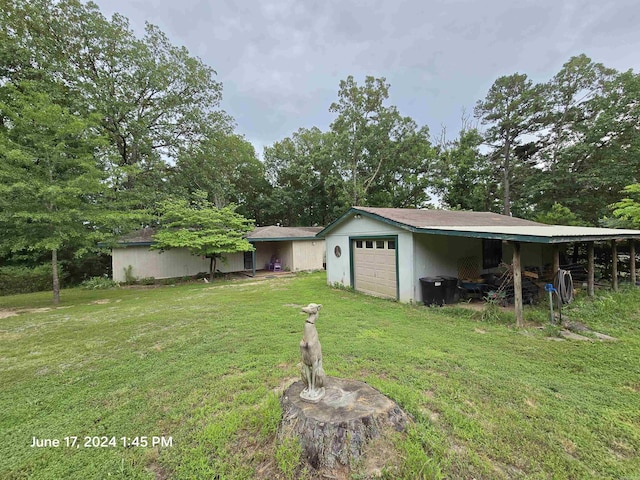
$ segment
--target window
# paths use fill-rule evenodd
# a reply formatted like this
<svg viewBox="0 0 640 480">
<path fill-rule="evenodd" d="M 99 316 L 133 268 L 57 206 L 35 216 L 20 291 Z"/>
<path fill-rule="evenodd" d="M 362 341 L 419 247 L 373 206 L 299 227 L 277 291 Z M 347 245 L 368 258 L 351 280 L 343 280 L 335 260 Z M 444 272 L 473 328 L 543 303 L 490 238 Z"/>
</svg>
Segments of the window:
<svg viewBox="0 0 640 480">
<path fill-rule="evenodd" d="M 386 243 L 388 243 L 388 249 L 393 250 L 395 250 L 396 246 L 396 245 L 394 240 L 390 240 Z"/>
<path fill-rule="evenodd" d="M 356 248 L 357 248 L 361 249 L 363 246 L 363 242 L 360 240 L 358 240 L 354 243 L 356 243 Z"/>
<path fill-rule="evenodd" d="M 334 252 L 335 256 L 339 258 L 341 255 L 341 247 L 339 246 L 335 246 Z"/>
<path fill-rule="evenodd" d="M 368 249 L 372 249 L 373 247 L 373 241 L 366 241 L 365 243 L 365 247 Z"/>
<path fill-rule="evenodd" d="M 483 239 L 482 243 L 483 259 L 483 269 L 493 268 L 498 266 L 502 260 L 502 240 Z"/>
<path fill-rule="evenodd" d="M 384 249 L 385 247 L 385 242 L 383 241 L 376 241 L 376 249 Z"/>
</svg>

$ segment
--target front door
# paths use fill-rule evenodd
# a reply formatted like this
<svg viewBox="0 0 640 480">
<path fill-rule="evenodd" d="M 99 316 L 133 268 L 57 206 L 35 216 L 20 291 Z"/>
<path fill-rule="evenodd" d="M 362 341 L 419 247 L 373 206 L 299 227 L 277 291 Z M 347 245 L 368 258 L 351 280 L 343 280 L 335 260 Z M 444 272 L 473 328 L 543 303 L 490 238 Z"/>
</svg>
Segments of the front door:
<svg viewBox="0 0 640 480">
<path fill-rule="evenodd" d="M 244 252 L 244 269 L 247 270 L 252 270 L 253 268 L 253 252 Z"/>
</svg>

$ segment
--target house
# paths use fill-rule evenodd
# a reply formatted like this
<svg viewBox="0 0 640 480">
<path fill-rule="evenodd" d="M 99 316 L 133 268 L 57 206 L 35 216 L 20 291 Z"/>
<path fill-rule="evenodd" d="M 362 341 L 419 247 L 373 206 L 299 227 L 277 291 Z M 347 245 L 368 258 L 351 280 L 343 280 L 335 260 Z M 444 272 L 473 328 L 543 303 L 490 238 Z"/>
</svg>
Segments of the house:
<svg viewBox="0 0 640 480">
<path fill-rule="evenodd" d="M 640 231 L 585 227 L 572 227 L 548 225 L 508 216 L 485 212 L 358 207 L 353 207 L 321 231 L 317 237 L 326 239 L 327 284 L 339 284 L 352 287 L 365 293 L 406 302 L 422 302 L 420 278 L 437 276 L 472 277 L 493 271 L 502 262 L 515 265 L 538 267 L 550 264 L 556 272 L 559 264 L 558 244 L 574 242 L 588 242 L 590 252 L 589 291 L 593 290 L 593 241 L 611 241 L 613 249 L 619 240 L 640 238 Z M 517 308 L 518 298 L 518 274 L 514 274 Z"/>
<path fill-rule="evenodd" d="M 322 227 L 293 227 L 265 226 L 256 228 L 245 237 L 256 249 L 252 252 L 226 254 L 222 260 L 218 260 L 216 269 L 224 273 L 245 271 L 253 275 L 259 270 L 276 268 L 286 271 L 318 270 L 324 268 L 324 240 L 315 237 Z M 193 255 L 186 249 L 152 250 L 154 230 L 149 227 L 122 238 L 112 249 L 112 261 L 113 281 L 125 282 L 127 273 L 135 278 L 145 278 L 152 277 L 158 279 L 192 276 L 209 271 L 210 260 L 206 257 Z"/>
</svg>

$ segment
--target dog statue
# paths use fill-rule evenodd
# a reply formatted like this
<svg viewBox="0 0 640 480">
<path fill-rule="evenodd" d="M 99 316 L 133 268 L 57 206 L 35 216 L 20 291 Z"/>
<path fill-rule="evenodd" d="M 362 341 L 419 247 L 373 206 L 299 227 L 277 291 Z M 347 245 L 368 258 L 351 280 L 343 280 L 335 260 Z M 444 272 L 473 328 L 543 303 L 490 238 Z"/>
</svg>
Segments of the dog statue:
<svg viewBox="0 0 640 480">
<path fill-rule="evenodd" d="M 305 307 L 301 310 L 308 315 L 304 327 L 304 334 L 300 344 L 300 348 L 302 360 L 302 370 L 301 375 L 305 388 L 299 395 L 303 400 L 314 403 L 318 402 L 325 394 L 324 381 L 325 373 L 322 366 L 322 351 L 315 325 L 322 305 L 312 303 Z"/>
</svg>

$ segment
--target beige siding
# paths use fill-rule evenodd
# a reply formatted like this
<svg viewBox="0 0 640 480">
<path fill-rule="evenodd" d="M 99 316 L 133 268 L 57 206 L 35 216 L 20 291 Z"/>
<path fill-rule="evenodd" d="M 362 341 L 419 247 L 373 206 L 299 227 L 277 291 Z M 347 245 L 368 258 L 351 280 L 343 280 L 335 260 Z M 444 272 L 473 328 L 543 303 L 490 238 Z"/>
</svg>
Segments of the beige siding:
<svg viewBox="0 0 640 480">
<path fill-rule="evenodd" d="M 323 268 L 325 253 L 325 240 L 307 240 L 305 241 L 292 241 L 292 259 L 293 257 L 292 271 L 319 270 Z"/>
<path fill-rule="evenodd" d="M 273 255 L 278 259 L 280 259 L 283 270 L 293 270 L 293 255 L 291 241 L 276 241 L 274 242 L 257 242 L 254 244 L 256 248 L 256 269 L 260 270 L 265 268 L 265 266 L 270 260 Z"/>
<path fill-rule="evenodd" d="M 132 246 L 124 248 L 117 248 L 112 250 L 113 280 L 120 282 L 125 281 L 125 269 L 132 265 L 132 275 L 136 278 L 144 278 L 151 277 L 159 279 L 196 275 L 201 272 L 208 272 L 210 259 L 203 257 L 191 255 L 187 249 L 173 249 L 162 252 L 155 250 L 151 250 L 145 246 Z M 218 259 L 216 269 L 225 272 L 239 271 L 243 269 L 243 253 L 228 254 L 225 261 Z"/>
</svg>

